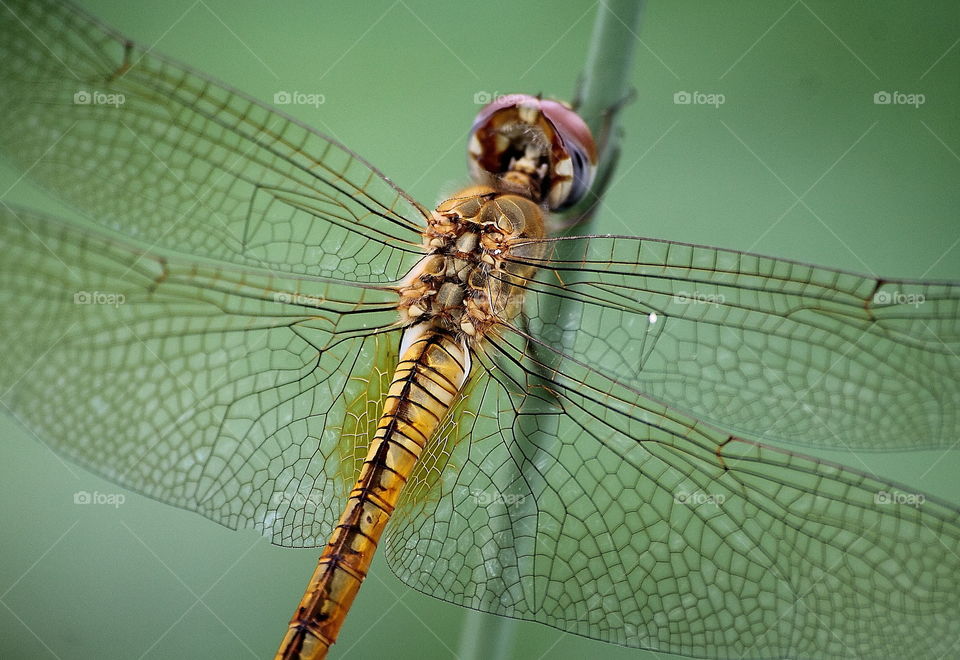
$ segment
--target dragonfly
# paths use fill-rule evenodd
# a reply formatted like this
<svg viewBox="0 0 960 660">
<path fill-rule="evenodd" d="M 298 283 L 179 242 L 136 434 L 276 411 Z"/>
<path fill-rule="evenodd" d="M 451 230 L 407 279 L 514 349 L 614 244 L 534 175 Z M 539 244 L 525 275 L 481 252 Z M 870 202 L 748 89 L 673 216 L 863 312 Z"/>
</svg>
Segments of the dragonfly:
<svg viewBox="0 0 960 660">
<path fill-rule="evenodd" d="M 451 360 L 418 402 L 434 424 L 397 500 L 379 549 L 400 579 L 422 592 L 475 609 L 542 623 L 616 644 L 703 657 L 945 655 L 958 638 L 958 509 L 927 495 L 921 502 L 897 484 L 771 443 L 886 449 L 951 446 L 957 435 L 958 287 L 952 283 L 886 280 L 735 251 L 624 236 L 555 237 L 514 230 L 541 210 L 504 177 L 487 180 L 432 209 L 417 202 L 348 148 L 216 81 L 136 45 L 67 4 L 11 2 L 4 16 L 3 149 L 35 179 L 92 218 L 89 226 L 6 205 L 2 219 L 3 403 L 21 423 L 65 456 L 111 480 L 234 528 L 253 527 L 281 546 L 329 548 L 331 533 L 362 530 L 362 523 L 337 527 L 349 499 L 371 501 L 357 478 L 387 461 L 368 457 L 392 406 L 409 400 L 389 390 L 426 355 L 422 317 L 460 314 L 436 342 Z M 526 210 L 470 225 L 478 237 L 501 242 L 484 248 L 486 309 L 465 319 L 455 291 L 443 290 L 435 257 L 461 247 L 453 218 L 478 218 L 503 196 Z M 327 645 L 298 607 L 283 652 Z M 483 138 L 474 131 L 473 164 L 510 134 Z M 562 206 L 549 188 L 539 192 L 545 205 Z M 522 105 L 493 108 L 519 114 Z"/>
</svg>

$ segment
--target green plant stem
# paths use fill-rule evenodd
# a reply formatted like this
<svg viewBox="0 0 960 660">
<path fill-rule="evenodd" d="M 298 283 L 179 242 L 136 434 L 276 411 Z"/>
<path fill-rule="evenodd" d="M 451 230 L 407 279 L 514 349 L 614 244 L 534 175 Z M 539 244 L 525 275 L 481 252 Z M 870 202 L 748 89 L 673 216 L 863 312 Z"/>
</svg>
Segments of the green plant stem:
<svg viewBox="0 0 960 660">
<path fill-rule="evenodd" d="M 564 214 L 567 220 L 560 225 L 567 225 L 566 236 L 584 233 L 589 226 L 589 221 L 597 209 L 619 159 L 621 131 L 619 124 L 620 111 L 631 99 L 633 92 L 630 81 L 634 57 L 639 39 L 638 34 L 645 0 L 606 0 L 600 3 L 584 70 L 581 75 L 574 101 L 575 106 L 590 128 L 598 147 L 598 168 L 593 186 L 583 201 Z"/>
<path fill-rule="evenodd" d="M 577 94 L 577 111 L 585 118 L 595 137 L 600 139 L 605 135 L 609 136 L 600 153 L 600 174 L 604 174 L 604 168 L 612 168 L 614 164 L 609 157 L 618 146 L 619 136 L 617 121 L 618 113 L 610 111 L 626 102 L 632 92 L 630 80 L 638 39 L 637 35 L 643 11 L 643 0 L 607 0 L 600 4 L 584 69 Z"/>
</svg>

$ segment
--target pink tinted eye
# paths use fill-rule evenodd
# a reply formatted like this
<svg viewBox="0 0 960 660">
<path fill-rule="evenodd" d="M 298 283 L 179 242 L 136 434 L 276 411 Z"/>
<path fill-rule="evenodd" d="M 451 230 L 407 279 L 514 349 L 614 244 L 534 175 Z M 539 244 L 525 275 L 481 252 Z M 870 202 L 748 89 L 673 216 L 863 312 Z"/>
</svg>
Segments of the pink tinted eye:
<svg viewBox="0 0 960 660">
<path fill-rule="evenodd" d="M 546 203 L 551 210 L 562 210 L 577 203 L 590 187 L 596 167 L 596 148 L 589 128 L 573 110 L 556 101 L 539 99 L 530 95 L 514 94 L 497 98 L 482 109 L 474 121 L 470 137 L 469 163 L 472 177 L 479 183 L 491 183 L 510 173 L 513 181 L 517 181 L 517 172 L 529 180 L 528 194 L 536 201 Z"/>
<path fill-rule="evenodd" d="M 597 155 L 595 144 L 589 128 L 580 116 L 574 111 L 561 103 L 554 101 L 541 101 L 541 110 L 553 126 L 567 156 L 570 160 L 570 168 L 557 161 L 551 189 L 548 198 L 548 203 L 551 209 L 557 211 L 571 207 L 580 201 L 589 189 L 596 171 Z"/>
<path fill-rule="evenodd" d="M 581 117 L 573 110 L 559 102 L 546 100 L 541 102 L 541 109 L 544 114 L 552 123 L 566 143 L 573 145 L 577 145 L 589 162 L 595 165 L 597 158 L 596 148 L 590 129 Z"/>
<path fill-rule="evenodd" d="M 487 122 L 492 115 L 502 110 L 509 109 L 514 109 L 522 103 L 539 103 L 539 100 L 532 96 L 523 94 L 500 95 L 482 108 L 476 117 L 473 124 L 473 130 L 476 130 L 478 126 Z"/>
</svg>

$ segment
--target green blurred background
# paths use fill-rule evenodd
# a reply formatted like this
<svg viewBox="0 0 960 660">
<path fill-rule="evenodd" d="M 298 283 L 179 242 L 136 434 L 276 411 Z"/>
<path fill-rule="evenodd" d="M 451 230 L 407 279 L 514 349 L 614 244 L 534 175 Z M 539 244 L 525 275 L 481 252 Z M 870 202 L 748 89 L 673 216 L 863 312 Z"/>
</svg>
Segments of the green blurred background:
<svg viewBox="0 0 960 660">
<path fill-rule="evenodd" d="M 642 235 L 742 249 L 887 276 L 960 279 L 960 5 L 952 1 L 920 3 L 764 0 L 759 2 L 649 2 L 633 77 L 638 97 L 624 112 L 623 159 L 595 228 L 599 231 Z M 269 102 L 281 90 L 323 94 L 322 106 L 288 106 L 284 109 L 352 147 L 428 206 L 464 183 L 466 134 L 478 104 L 491 95 L 520 91 L 569 98 L 584 59 L 597 6 L 589 2 L 487 1 L 470 6 L 438 1 L 304 2 L 265 3 L 259 0 L 179 0 L 148 4 L 95 0 L 82 3 L 97 17 L 138 40 Z M 6 417 L 0 417 L 0 527 L 0 658 L 246 658 L 271 656 L 319 553 L 275 548 L 252 532 L 233 532 L 200 517 L 128 493 L 122 507 L 75 506 L 73 492 L 121 493 L 121 489 L 64 463 Z M 409 591 L 378 560 L 335 649 L 333 657 L 455 658 L 467 611 Z M 831 455 L 835 459 L 960 503 L 960 449 L 904 455 Z M 597 643 L 535 624 L 520 623 L 508 657 L 668 657 Z M 0 172 L 4 200 L 47 205 L 4 166 Z M 921 107 L 873 104 L 877 91 L 925 94 Z M 675 92 L 723 93 L 722 106 L 676 105 Z"/>
</svg>

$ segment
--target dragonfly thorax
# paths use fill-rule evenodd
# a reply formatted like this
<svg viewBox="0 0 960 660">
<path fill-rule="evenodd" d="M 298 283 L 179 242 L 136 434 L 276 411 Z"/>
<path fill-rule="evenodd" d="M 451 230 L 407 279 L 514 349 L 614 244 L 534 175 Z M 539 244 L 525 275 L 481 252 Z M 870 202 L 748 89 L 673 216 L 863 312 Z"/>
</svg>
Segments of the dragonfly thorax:
<svg viewBox="0 0 960 660">
<path fill-rule="evenodd" d="M 403 279 L 399 288 L 401 321 L 407 325 L 431 320 L 441 327 L 455 331 L 469 342 L 478 341 L 500 322 L 509 321 L 519 313 L 523 296 L 522 282 L 533 275 L 535 267 L 518 262 L 516 248 L 523 243 L 523 256 L 532 257 L 530 239 L 544 238 L 544 212 L 538 204 L 522 196 L 499 192 L 488 186 L 476 186 L 465 189 L 439 205 L 433 213 L 423 234 L 423 244 L 428 253 Z"/>
</svg>

